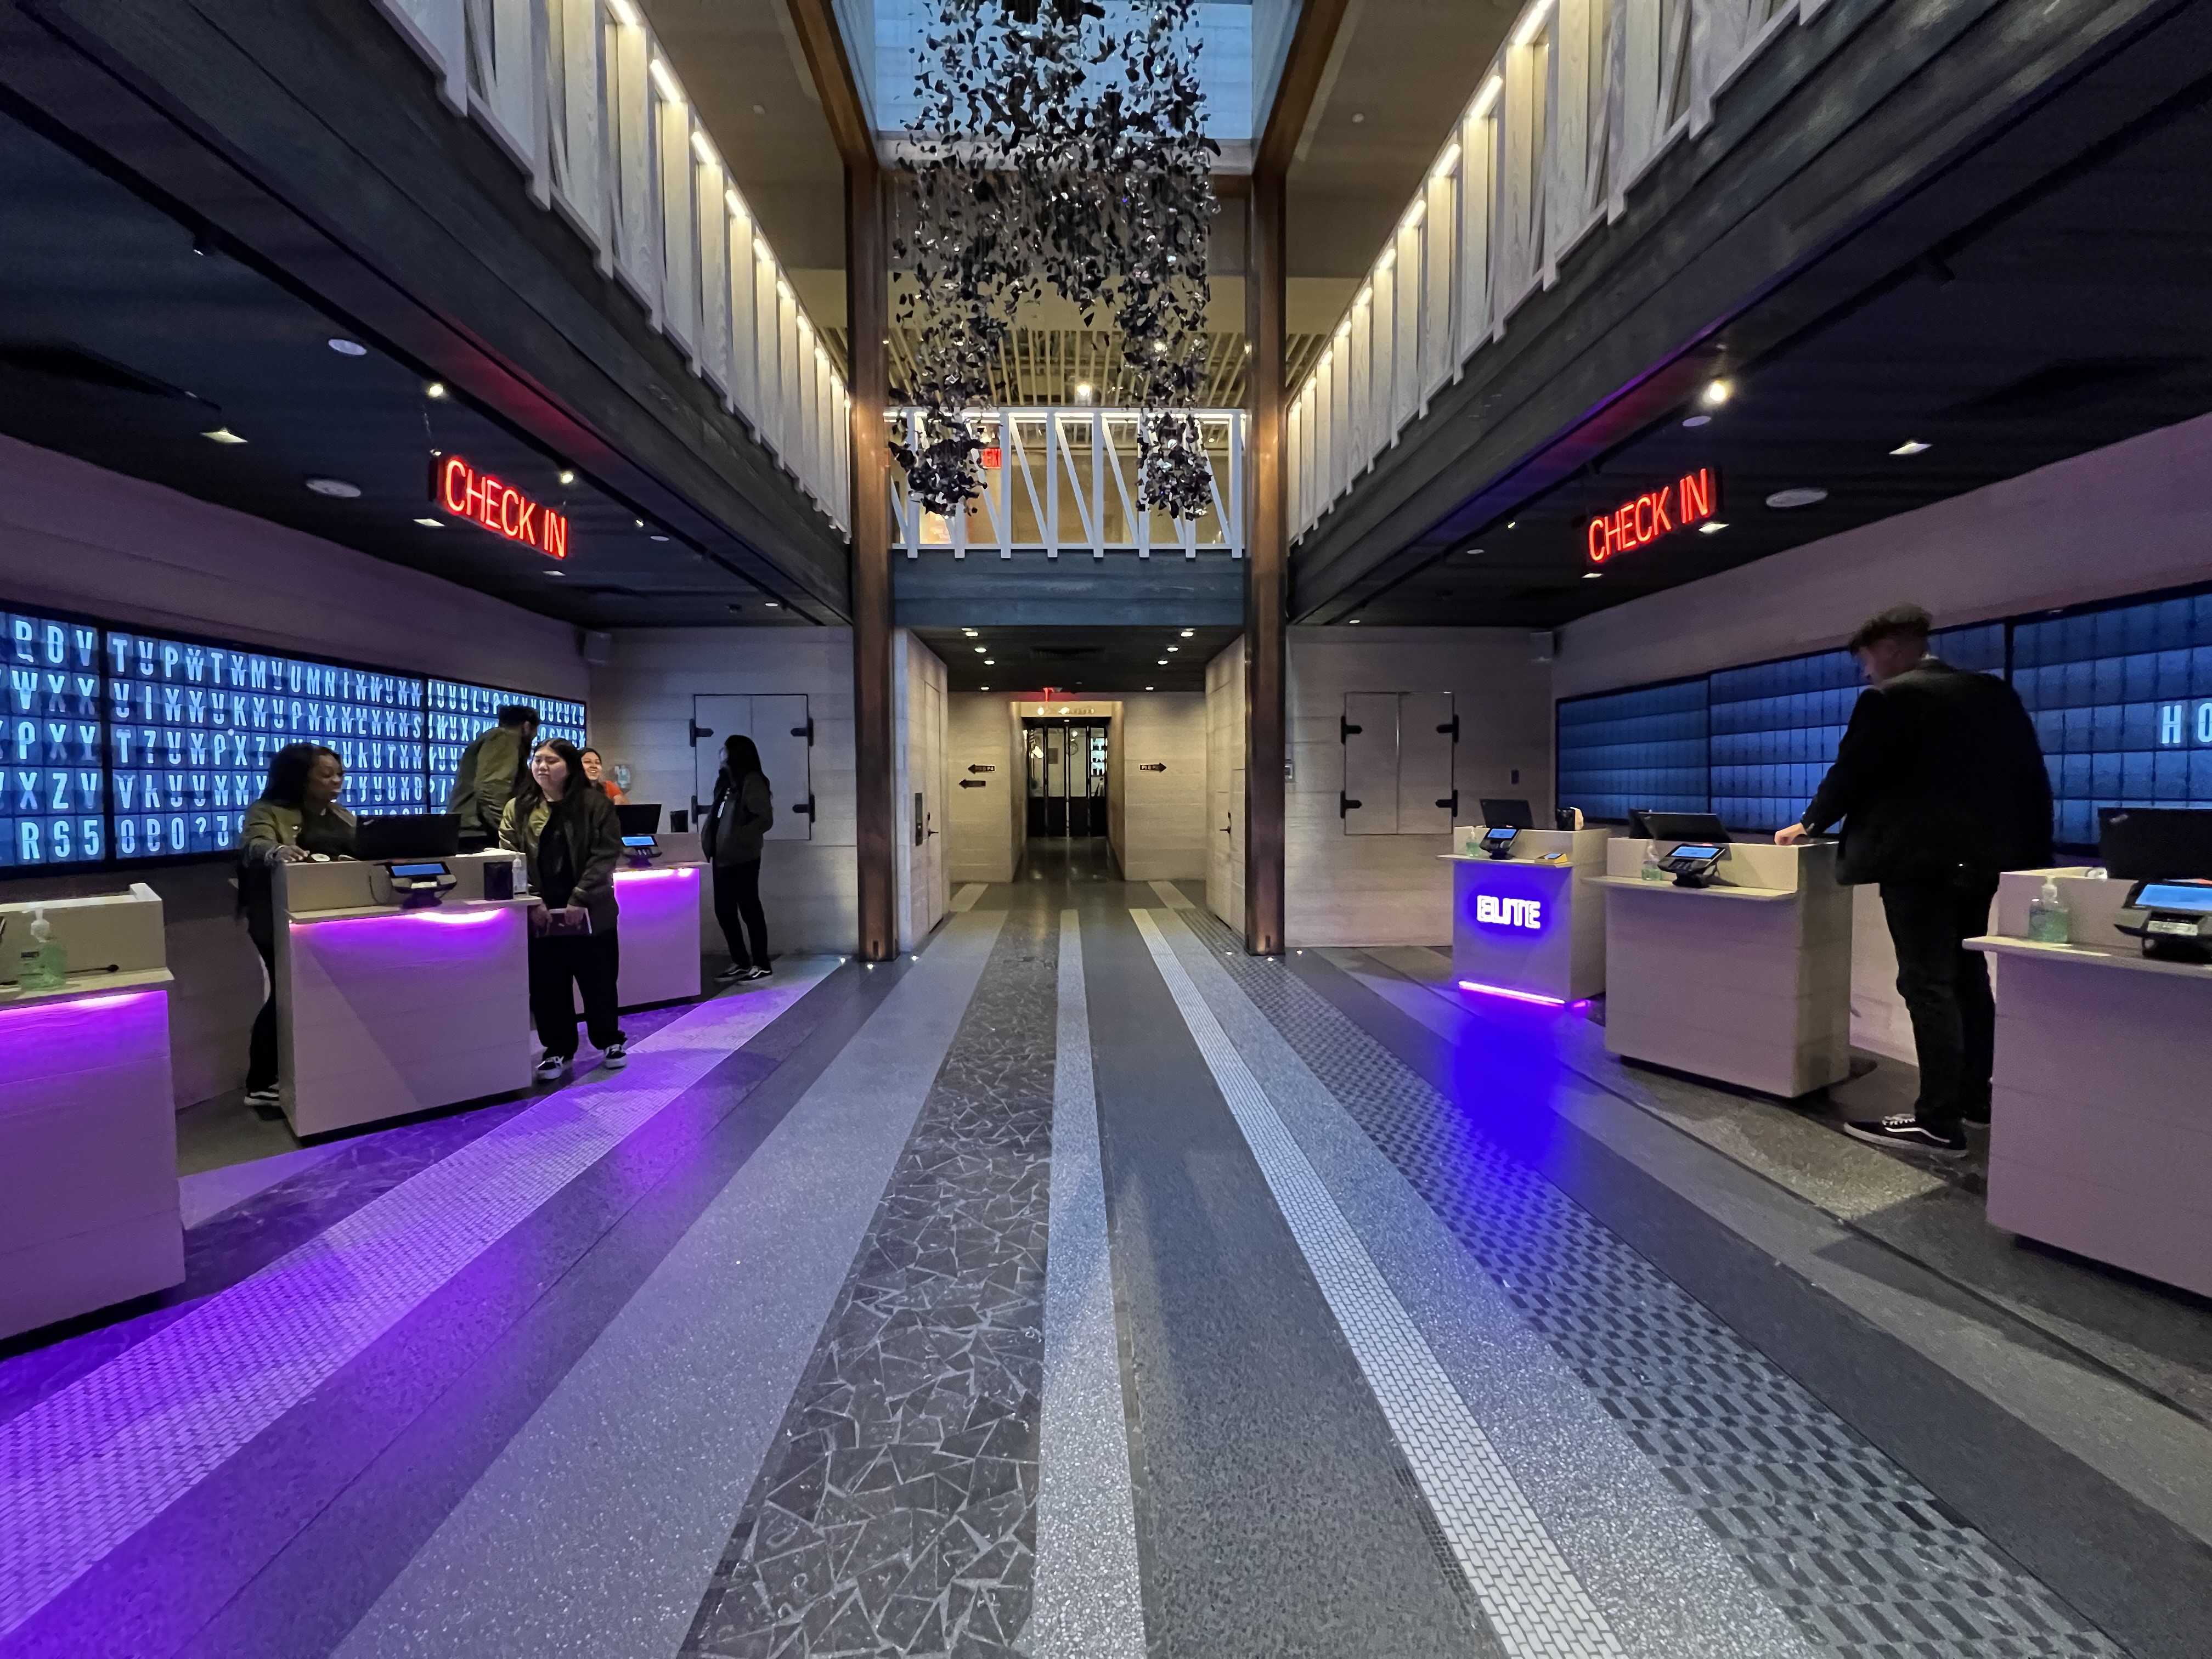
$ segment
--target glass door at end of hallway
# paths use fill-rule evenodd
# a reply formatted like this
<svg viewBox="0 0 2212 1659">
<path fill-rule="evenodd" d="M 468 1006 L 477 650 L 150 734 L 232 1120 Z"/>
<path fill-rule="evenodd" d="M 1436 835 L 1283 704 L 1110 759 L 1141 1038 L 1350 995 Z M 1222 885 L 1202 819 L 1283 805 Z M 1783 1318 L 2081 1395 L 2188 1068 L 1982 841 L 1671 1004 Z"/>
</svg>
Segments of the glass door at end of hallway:
<svg viewBox="0 0 2212 1659">
<path fill-rule="evenodd" d="M 1027 835 L 1031 837 L 1082 838 L 1103 836 L 1107 832 L 1107 778 L 1109 725 L 1103 720 L 1035 720 L 1024 721 L 1027 779 Z"/>
</svg>

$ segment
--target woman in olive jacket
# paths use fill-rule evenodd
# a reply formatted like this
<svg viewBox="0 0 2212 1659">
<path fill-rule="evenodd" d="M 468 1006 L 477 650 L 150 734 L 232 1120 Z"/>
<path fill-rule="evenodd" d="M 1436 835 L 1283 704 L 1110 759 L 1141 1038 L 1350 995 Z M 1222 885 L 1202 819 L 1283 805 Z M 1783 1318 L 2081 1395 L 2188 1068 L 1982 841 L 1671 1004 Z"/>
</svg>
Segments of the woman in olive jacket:
<svg viewBox="0 0 2212 1659">
<path fill-rule="evenodd" d="M 618 953 L 614 875 L 622 856 L 620 823 L 614 805 L 588 782 L 577 749 L 564 740 L 552 739 L 536 746 L 526 780 L 503 810 L 499 825 L 501 846 L 521 853 L 541 908 L 534 912 L 528 950 L 530 997 L 534 1024 L 544 1052 L 535 1070 L 540 1080 L 553 1081 L 568 1073 L 579 1047 L 574 1003 L 580 991 L 589 1036 L 607 1070 L 626 1065 L 626 1043 L 617 1019 Z"/>
<path fill-rule="evenodd" d="M 286 744 L 272 758 L 264 790 L 244 814 L 240 831 L 239 902 L 250 936 L 267 969 L 268 994 L 251 1030 L 246 1100 L 259 1115 L 274 1119 L 280 1113 L 279 1052 L 273 957 L 274 925 L 273 868 L 278 864 L 351 856 L 356 820 L 337 803 L 345 781 L 343 760 L 336 751 L 314 743 Z"/>
</svg>

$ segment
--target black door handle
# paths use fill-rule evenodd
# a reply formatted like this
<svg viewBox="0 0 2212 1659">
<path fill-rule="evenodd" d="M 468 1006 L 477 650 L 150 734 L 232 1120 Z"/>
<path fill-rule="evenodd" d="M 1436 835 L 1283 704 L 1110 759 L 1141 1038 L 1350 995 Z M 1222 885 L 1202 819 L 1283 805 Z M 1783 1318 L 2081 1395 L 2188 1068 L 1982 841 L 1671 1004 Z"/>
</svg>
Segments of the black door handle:
<svg viewBox="0 0 2212 1659">
<path fill-rule="evenodd" d="M 689 725 L 690 745 L 696 747 L 702 738 L 710 738 L 716 734 L 712 729 L 701 726 L 694 721 Z"/>
<path fill-rule="evenodd" d="M 1362 808 L 1364 805 L 1362 801 L 1352 799 L 1340 791 L 1340 817 L 1345 817 L 1349 810 L 1358 810 Z"/>
</svg>

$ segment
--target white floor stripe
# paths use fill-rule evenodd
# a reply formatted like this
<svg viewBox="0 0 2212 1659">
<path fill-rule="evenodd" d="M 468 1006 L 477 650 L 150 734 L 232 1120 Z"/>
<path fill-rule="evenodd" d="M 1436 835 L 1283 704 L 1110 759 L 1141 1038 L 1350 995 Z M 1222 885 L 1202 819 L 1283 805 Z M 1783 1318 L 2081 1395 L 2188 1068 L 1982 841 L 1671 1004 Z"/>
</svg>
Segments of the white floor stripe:
<svg viewBox="0 0 2212 1659">
<path fill-rule="evenodd" d="M 955 912 L 968 912 L 988 890 L 985 884 L 968 884 L 960 888 L 949 902 L 949 908 Z"/>
<path fill-rule="evenodd" d="M 1044 1325 L 1044 1352 L 1034 1591 L 1030 1621 L 1018 1646 L 1033 1659 L 1143 1659 L 1146 1648 L 1125 1412 L 1122 1395 L 1079 925 L 1075 910 L 1061 914 Z"/>
<path fill-rule="evenodd" d="M 833 959 L 786 960 L 775 986 L 708 1001 L 634 1046 L 629 1071 L 597 1076 L 548 1097 L 343 1218 L 310 1241 L 0 1426 L 0 1636 L 4 1636 L 329 1378 L 484 1250 L 659 1113 L 836 966 Z"/>
<path fill-rule="evenodd" d="M 1516 1483 L 1285 1127 L 1147 910 L 1132 912 L 1156 964 L 1278 1203 L 1462 1569 L 1511 1659 L 1626 1659 L 1621 1643 L 1565 1563 Z"/>
<path fill-rule="evenodd" d="M 1194 908 L 1191 900 L 1173 883 L 1153 879 L 1147 884 L 1165 905 L 1171 908 L 1179 909 Z"/>
</svg>

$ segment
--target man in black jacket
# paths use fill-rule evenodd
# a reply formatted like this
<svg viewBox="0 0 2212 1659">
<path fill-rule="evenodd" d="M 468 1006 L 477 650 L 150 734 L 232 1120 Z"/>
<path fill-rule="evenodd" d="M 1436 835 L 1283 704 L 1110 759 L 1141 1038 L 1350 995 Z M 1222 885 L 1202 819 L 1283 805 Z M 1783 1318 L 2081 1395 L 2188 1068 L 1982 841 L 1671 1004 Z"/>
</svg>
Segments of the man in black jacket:
<svg viewBox="0 0 2212 1659">
<path fill-rule="evenodd" d="M 1948 1156 L 1966 1151 L 1962 1121 L 1988 1121 L 1996 1017 L 1985 960 L 1961 942 L 1985 933 L 2000 870 L 2047 866 L 2051 858 L 2051 787 L 2033 725 L 2015 692 L 2001 678 L 1957 670 L 1928 653 L 1931 618 L 1917 606 L 1896 606 L 1863 623 L 1849 644 L 1873 688 L 1860 696 L 1833 763 L 1802 819 L 1775 836 L 1785 846 L 1843 820 L 1839 876 L 1845 884 L 1877 884 L 1899 962 L 1898 986 L 1911 1020 L 1921 1078 L 1915 1114 L 1848 1124 L 1857 1139 Z"/>
</svg>

